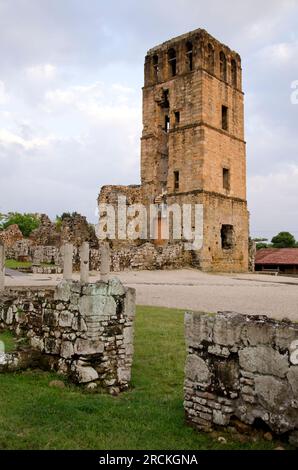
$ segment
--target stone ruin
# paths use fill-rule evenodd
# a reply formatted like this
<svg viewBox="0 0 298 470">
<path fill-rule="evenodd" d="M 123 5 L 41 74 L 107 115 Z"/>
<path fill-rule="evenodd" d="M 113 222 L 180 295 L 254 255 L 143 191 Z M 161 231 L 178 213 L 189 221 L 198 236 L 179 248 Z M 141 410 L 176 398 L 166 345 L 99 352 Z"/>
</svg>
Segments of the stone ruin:
<svg viewBox="0 0 298 470">
<path fill-rule="evenodd" d="M 184 406 L 187 421 L 199 430 L 208 431 L 215 427 L 232 425 L 235 419 L 250 426 L 260 424 L 277 435 L 285 435 L 293 445 L 298 446 L 298 323 L 272 320 L 264 316 L 254 316 L 242 315 L 232 312 L 224 312 L 216 314 L 185 313 L 186 342 L 188 351 L 185 369 Z"/>
<path fill-rule="evenodd" d="M 115 278 L 109 279 L 109 257 L 108 250 L 103 250 L 102 279 L 94 284 L 89 283 L 88 243 L 81 247 L 81 281 L 72 281 L 72 245 L 67 245 L 65 249 L 64 279 L 55 289 L 29 288 L 2 289 L 0 297 L 0 329 L 10 330 L 16 335 L 18 347 L 13 353 L 0 353 L 0 372 L 12 371 L 36 367 L 47 370 L 54 370 L 66 376 L 73 382 L 86 385 L 90 388 L 106 388 L 112 395 L 128 388 L 130 382 L 133 353 L 133 335 L 135 308 L 135 290 L 124 286 Z"/>
</svg>

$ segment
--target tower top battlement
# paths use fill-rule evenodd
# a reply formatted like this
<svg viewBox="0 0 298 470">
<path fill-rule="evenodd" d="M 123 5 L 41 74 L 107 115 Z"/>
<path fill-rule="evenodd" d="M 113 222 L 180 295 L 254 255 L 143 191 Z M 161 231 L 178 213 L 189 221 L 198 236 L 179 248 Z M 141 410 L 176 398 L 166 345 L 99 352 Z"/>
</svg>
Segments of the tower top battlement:
<svg viewBox="0 0 298 470">
<path fill-rule="evenodd" d="M 215 77 L 220 79 L 229 85 L 241 91 L 241 59 L 240 55 L 216 39 L 204 30 L 199 28 L 188 33 L 175 37 L 148 50 L 145 60 L 145 87 L 150 86 L 167 81 L 174 77 L 198 70 L 204 70 Z"/>
</svg>

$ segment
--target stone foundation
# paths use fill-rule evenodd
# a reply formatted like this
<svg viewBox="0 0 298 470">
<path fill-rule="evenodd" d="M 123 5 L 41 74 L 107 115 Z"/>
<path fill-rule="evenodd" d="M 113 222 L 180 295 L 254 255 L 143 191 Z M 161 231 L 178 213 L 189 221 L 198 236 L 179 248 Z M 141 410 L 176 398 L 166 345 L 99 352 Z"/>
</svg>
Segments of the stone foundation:
<svg viewBox="0 0 298 470">
<path fill-rule="evenodd" d="M 278 435 L 287 434 L 292 444 L 298 445 L 298 324 L 287 321 L 275 321 L 263 316 L 248 316 L 230 312 L 223 312 L 215 315 L 199 313 L 185 313 L 186 339 L 188 352 L 185 369 L 184 407 L 187 421 L 200 430 L 208 431 L 217 426 L 228 426 L 235 417 L 243 423 L 253 426 L 261 422 Z"/>
<path fill-rule="evenodd" d="M 98 282 L 94 284 L 84 284 L 72 281 L 62 281 L 55 290 L 33 289 L 6 289 L 0 296 L 0 328 L 13 331 L 19 340 L 20 345 L 14 353 L 1 355 L 0 371 L 7 371 L 21 369 L 28 367 L 39 367 L 44 369 L 57 371 L 76 383 L 85 384 L 93 388 L 102 387 L 115 394 L 129 387 L 133 354 L 133 323 L 135 312 L 135 289 L 126 288 L 116 279 L 112 279 L 107 282 Z"/>
</svg>

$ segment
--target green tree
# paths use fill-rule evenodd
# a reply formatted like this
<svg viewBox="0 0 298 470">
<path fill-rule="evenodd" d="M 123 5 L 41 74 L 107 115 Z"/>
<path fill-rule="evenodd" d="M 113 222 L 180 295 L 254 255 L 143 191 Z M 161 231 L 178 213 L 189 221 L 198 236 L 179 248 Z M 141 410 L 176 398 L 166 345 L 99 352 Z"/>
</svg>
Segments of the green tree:
<svg viewBox="0 0 298 470">
<path fill-rule="evenodd" d="M 287 232 L 280 232 L 280 233 L 273 237 L 271 241 L 273 247 L 276 248 L 283 248 L 294 247 L 296 246 L 296 242 L 295 238 L 291 233 Z"/>
<path fill-rule="evenodd" d="M 268 244 L 267 243 L 259 242 L 257 243 L 256 244 L 256 248 L 257 250 L 265 248 L 268 248 Z"/>
<path fill-rule="evenodd" d="M 10 213 L 2 217 L 0 221 L 0 226 L 3 231 L 10 226 L 10 225 L 17 224 L 24 237 L 28 237 L 34 229 L 35 229 L 39 226 L 40 222 L 37 216 L 33 214 L 25 213 L 23 214 L 15 212 L 14 213 Z"/>
</svg>

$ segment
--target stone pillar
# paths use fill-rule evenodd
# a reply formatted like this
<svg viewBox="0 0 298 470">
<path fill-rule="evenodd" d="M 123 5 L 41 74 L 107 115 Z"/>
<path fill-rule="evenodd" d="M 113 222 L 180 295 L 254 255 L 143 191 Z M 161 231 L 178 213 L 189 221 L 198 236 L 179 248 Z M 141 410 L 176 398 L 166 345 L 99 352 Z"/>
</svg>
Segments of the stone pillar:
<svg viewBox="0 0 298 470">
<path fill-rule="evenodd" d="M 100 258 L 100 277 L 102 281 L 107 282 L 108 282 L 109 278 L 110 270 L 110 265 L 111 261 L 110 256 L 110 249 L 109 244 L 105 242 L 106 243 L 103 243 L 100 249 L 100 253 L 101 257 Z"/>
<path fill-rule="evenodd" d="M 5 285 L 5 246 L 0 241 L 0 291 L 4 289 Z"/>
<path fill-rule="evenodd" d="M 73 245 L 69 243 L 66 243 L 63 248 L 63 259 L 64 257 L 63 264 L 63 279 L 67 280 L 71 280 L 72 278 L 72 274 L 73 254 Z"/>
<path fill-rule="evenodd" d="M 87 242 L 83 242 L 80 249 L 80 281 L 83 283 L 88 283 L 89 281 L 89 243 Z"/>
</svg>

